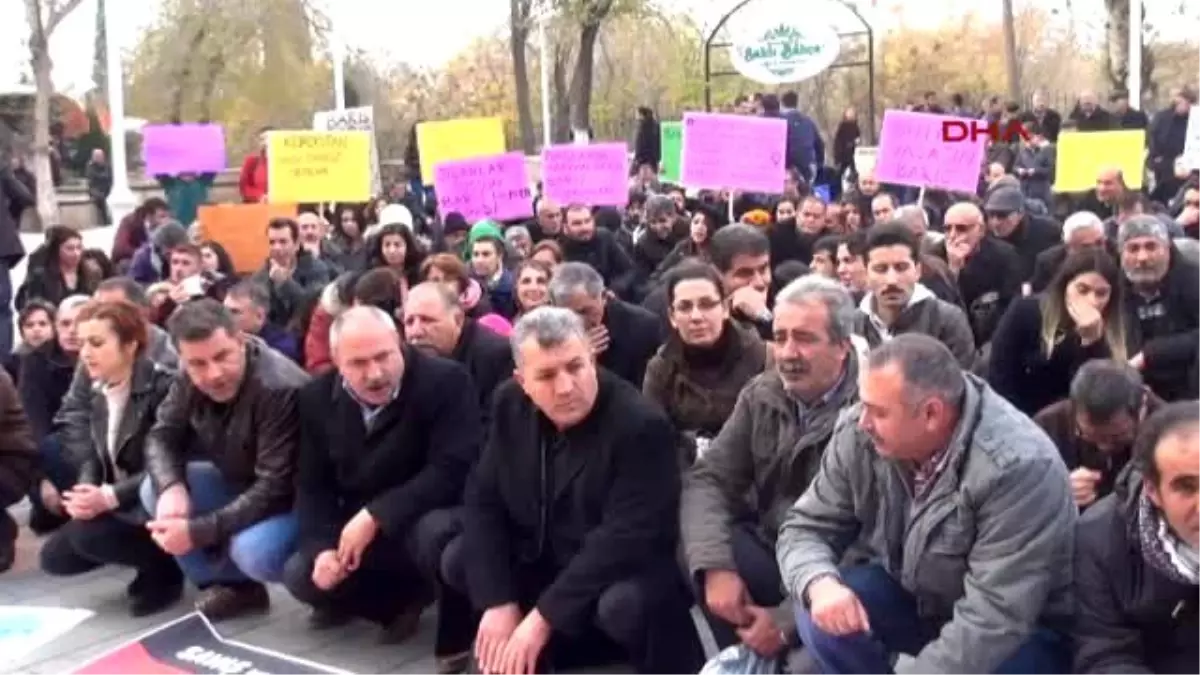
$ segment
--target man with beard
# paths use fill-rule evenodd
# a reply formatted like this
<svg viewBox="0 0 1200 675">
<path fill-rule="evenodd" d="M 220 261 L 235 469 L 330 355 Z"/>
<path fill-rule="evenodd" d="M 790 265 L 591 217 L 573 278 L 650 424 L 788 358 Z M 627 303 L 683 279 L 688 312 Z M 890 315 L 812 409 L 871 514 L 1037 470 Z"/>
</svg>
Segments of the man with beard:
<svg viewBox="0 0 1200 675">
<path fill-rule="evenodd" d="M 426 353 L 457 361 L 470 373 L 479 397 L 478 401 L 485 420 L 490 411 L 492 395 L 497 387 L 511 376 L 513 368 L 511 353 L 508 341 L 465 315 L 459 296 L 438 283 L 424 282 L 410 289 L 404 307 L 404 335 L 407 343 Z"/>
<path fill-rule="evenodd" d="M 643 297 L 648 290 L 646 286 L 653 274 L 672 251 L 678 241 L 677 233 L 679 217 L 674 200 L 665 195 L 652 195 L 646 199 L 644 214 L 646 230 L 633 247 L 633 257 L 637 272 L 637 297 Z"/>
<path fill-rule="evenodd" d="M 1137 439 L 1134 461 L 1138 470 L 1127 473 L 1115 492 L 1099 502 L 1079 519 L 1074 558 L 1076 611 L 1074 616 L 1074 673 L 1192 673 L 1200 669 L 1200 626 L 1197 621 L 1198 551 L 1200 547 L 1200 524 L 1197 486 L 1200 481 L 1200 405 L 1195 400 L 1169 404 L 1146 421 Z"/>
<path fill-rule="evenodd" d="M 592 209 L 584 204 L 572 204 L 566 208 L 563 235 L 558 240 L 562 247 L 565 261 L 586 263 L 600 274 L 608 288 L 619 297 L 630 298 L 635 290 L 637 273 L 632 260 L 616 242 L 613 233 L 596 227 Z"/>
<path fill-rule="evenodd" d="M 561 308 L 541 307 L 523 316 L 512 332 L 515 378 L 498 390 L 488 443 L 466 493 L 463 536 L 448 548 L 442 564 L 449 584 L 468 595 L 482 613 L 473 650 L 485 673 L 559 672 L 622 658 L 638 673 L 698 672 L 704 658 L 688 613 L 689 599 L 675 557 L 678 532 L 679 472 L 672 428 L 664 412 L 644 399 L 638 389 L 597 367 L 585 326 L 577 315 Z"/>
<path fill-rule="evenodd" d="M 1143 421 L 1164 403 L 1145 386 L 1139 373 L 1128 364 L 1098 359 L 1087 362 L 1078 370 L 1071 383 L 1068 398 L 1053 404 L 1039 412 L 1034 419 L 1055 443 L 1068 469 L 1074 498 L 1081 511 L 1112 492 L 1117 479 L 1131 458 L 1133 442 Z"/>
<path fill-rule="evenodd" d="M 681 527 L 688 569 L 722 647 L 741 641 L 764 658 L 776 658 L 791 642 L 794 626 L 773 551 L 778 528 L 787 509 L 808 487 L 841 409 L 857 400 L 858 357 L 852 341 L 853 304 L 847 292 L 832 280 L 814 275 L 795 280 L 778 294 L 773 315 L 775 339 L 770 343 L 775 367 L 751 380 L 742 391 L 731 415 L 707 451 L 687 473 L 682 496 Z M 746 503 L 757 505 L 747 513 Z"/>
<path fill-rule="evenodd" d="M 336 369 L 309 382 L 298 394 L 300 450 L 296 510 L 299 531 L 298 550 L 287 563 L 283 580 L 294 597 L 313 607 L 312 626 L 321 629 L 358 616 L 385 626 L 385 639 L 401 642 L 415 632 L 421 612 L 434 596 L 432 585 L 444 546 L 453 536 L 458 522 L 446 509 L 459 505 L 468 472 L 478 457 L 483 434 L 476 393 L 467 373 L 456 363 L 403 346 L 392 317 L 376 307 L 352 307 L 333 322 L 329 340 Z"/>
<path fill-rule="evenodd" d="M 891 673 L 893 654 L 913 655 L 900 672 L 928 673 L 1067 672 L 1070 651 L 1064 633 L 1071 616 L 1071 555 L 1076 513 L 1061 458 L 1043 431 L 978 378 L 963 371 L 945 346 L 927 335 L 903 334 L 871 351 L 859 376 L 859 403 L 841 415 L 812 484 L 792 506 L 779 532 L 777 555 L 786 588 L 794 599 L 800 640 L 824 673 Z M 839 565 L 852 544 L 867 562 Z"/>
<path fill-rule="evenodd" d="M 906 227 L 898 223 L 878 224 L 868 231 L 865 248 L 866 272 L 868 292 L 861 300 L 855 322 L 856 333 L 865 337 L 872 347 L 905 333 L 922 333 L 937 339 L 947 346 L 963 368 L 969 369 L 974 365 L 976 352 L 969 323 L 962 309 L 937 297 L 920 282 L 921 268 L 918 241 Z"/>
<path fill-rule="evenodd" d="M 974 333 L 976 345 L 981 347 L 989 342 L 999 320 L 1013 299 L 1021 296 L 1023 275 L 1020 257 L 1010 244 L 988 236 L 982 211 L 972 202 L 960 202 L 951 206 L 944 217 L 946 238 L 935 250 L 935 254 L 947 261 L 951 273 L 955 278 Z"/>
<path fill-rule="evenodd" d="M 1157 394 L 1168 401 L 1197 398 L 1197 364 L 1200 348 L 1200 270 L 1177 253 L 1163 223 L 1154 217 L 1142 215 L 1131 218 L 1121 226 L 1118 241 L 1125 285 L 1130 351 L 1138 350 L 1129 363 L 1142 372 L 1146 381 Z"/>
<path fill-rule="evenodd" d="M 175 556 L 186 577 L 202 590 L 195 607 L 212 620 L 222 620 L 269 607 L 269 600 L 264 583 L 281 581 L 285 562 L 295 547 L 296 521 L 292 509 L 294 461 L 299 440 L 296 392 L 309 378 L 295 363 L 257 339 L 241 334 L 229 312 L 217 301 L 205 298 L 184 304 L 168 321 L 168 329 L 178 348 L 182 370 L 158 410 L 157 421 L 148 434 L 145 447 L 147 479 L 141 486 L 141 503 L 152 519 L 147 525 L 158 547 Z"/>
</svg>

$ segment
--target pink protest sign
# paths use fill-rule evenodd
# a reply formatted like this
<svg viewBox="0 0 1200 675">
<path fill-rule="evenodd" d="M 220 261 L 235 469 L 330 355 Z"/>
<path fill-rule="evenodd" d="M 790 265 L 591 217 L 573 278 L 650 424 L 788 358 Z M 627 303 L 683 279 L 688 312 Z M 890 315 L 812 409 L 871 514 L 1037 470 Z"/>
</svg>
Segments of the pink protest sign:
<svg viewBox="0 0 1200 675">
<path fill-rule="evenodd" d="M 227 165 L 224 132 L 222 126 L 215 124 L 170 124 L 166 125 L 148 125 L 142 128 L 143 157 L 146 175 L 165 175 L 174 176 L 183 173 L 213 173 L 223 171 Z"/>
<path fill-rule="evenodd" d="M 542 163 L 543 191 L 548 198 L 560 204 L 582 203 L 591 206 L 601 205 L 624 207 L 628 200 L 628 152 L 625 143 L 607 143 L 591 145 L 561 145 L 548 147 L 543 150 Z"/>
<path fill-rule="evenodd" d="M 965 122 L 970 125 L 973 121 L 951 116 L 888 110 L 884 116 L 875 168 L 875 178 L 882 182 L 917 187 L 937 188 L 974 193 L 978 188 L 981 167 L 985 153 L 986 137 L 981 135 L 975 140 L 966 139 L 958 141 L 944 139 L 943 129 L 946 122 Z"/>
<path fill-rule="evenodd" d="M 683 117 L 683 137 L 681 155 L 681 183 L 691 188 L 722 189 L 735 189 L 776 194 L 782 191 L 785 179 L 786 121 L 782 119 L 706 113 L 686 113 Z"/>
<path fill-rule="evenodd" d="M 439 210 L 443 215 L 452 212 L 459 212 L 469 221 L 473 222 L 487 218 L 502 220 L 532 216 L 532 196 L 526 175 L 525 158 L 520 152 L 440 162 L 434 168 L 434 180 Z"/>
</svg>

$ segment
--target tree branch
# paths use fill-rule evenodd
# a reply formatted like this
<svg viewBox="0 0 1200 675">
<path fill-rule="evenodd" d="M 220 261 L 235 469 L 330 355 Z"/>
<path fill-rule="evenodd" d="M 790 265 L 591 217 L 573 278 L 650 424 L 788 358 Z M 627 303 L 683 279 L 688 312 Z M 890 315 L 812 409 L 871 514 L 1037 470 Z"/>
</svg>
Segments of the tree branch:
<svg viewBox="0 0 1200 675">
<path fill-rule="evenodd" d="M 56 2 L 52 3 L 48 6 L 47 15 L 44 31 L 46 36 L 50 36 L 61 21 L 81 4 L 83 0 L 66 0 L 60 4 Z"/>
</svg>

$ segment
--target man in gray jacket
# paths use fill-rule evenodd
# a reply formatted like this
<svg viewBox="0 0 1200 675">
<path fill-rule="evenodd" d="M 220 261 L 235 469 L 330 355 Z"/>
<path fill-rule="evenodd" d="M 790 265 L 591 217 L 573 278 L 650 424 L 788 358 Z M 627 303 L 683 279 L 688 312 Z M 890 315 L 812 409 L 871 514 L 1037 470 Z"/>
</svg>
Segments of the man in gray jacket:
<svg viewBox="0 0 1200 675">
<path fill-rule="evenodd" d="M 713 618 L 714 635 L 722 647 L 741 641 L 766 658 L 778 656 L 792 636 L 790 609 L 773 552 L 776 533 L 787 510 L 808 486 L 817 469 L 840 410 L 856 400 L 858 360 L 850 331 L 855 311 L 849 293 L 836 281 L 813 275 L 793 281 L 778 294 L 773 314 L 773 366 L 749 382 L 741 391 L 731 415 L 711 445 L 685 477 L 681 508 L 682 534 L 689 571 L 701 593 L 702 605 Z M 768 610 L 785 605 L 777 617 Z"/>
<path fill-rule="evenodd" d="M 974 376 L 963 372 L 945 346 L 929 336 L 909 333 L 883 344 L 869 354 L 859 384 L 861 403 L 842 414 L 813 483 L 792 508 L 778 535 L 777 554 L 784 582 L 796 600 L 799 637 L 825 673 L 892 672 L 891 656 L 901 653 L 916 657 L 896 665 L 898 671 L 920 673 L 1069 672 L 1070 663 L 1065 631 L 1071 615 L 1072 546 L 1076 514 L 1064 466 L 1051 440 L 1031 421 Z M 843 552 L 854 542 L 868 551 L 873 564 L 837 568 Z"/>
</svg>

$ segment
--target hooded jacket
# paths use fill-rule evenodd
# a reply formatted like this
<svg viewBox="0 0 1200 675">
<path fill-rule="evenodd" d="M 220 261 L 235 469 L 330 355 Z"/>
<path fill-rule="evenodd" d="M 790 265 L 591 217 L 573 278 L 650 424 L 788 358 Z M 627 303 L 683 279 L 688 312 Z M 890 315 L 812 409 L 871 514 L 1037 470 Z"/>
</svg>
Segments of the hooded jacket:
<svg viewBox="0 0 1200 675">
<path fill-rule="evenodd" d="M 967 317 L 961 308 L 938 298 L 923 284 L 917 283 L 907 305 L 899 314 L 893 326 L 888 327 L 875 311 L 872 293 L 866 294 L 860 303 L 855 319 L 855 331 L 866 339 L 870 346 L 874 347 L 898 335 L 908 333 L 921 333 L 936 338 L 948 347 L 962 367 L 969 370 L 974 366 L 976 355 L 974 340 Z"/>
</svg>

